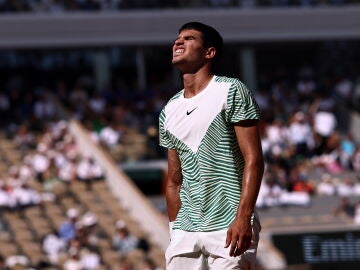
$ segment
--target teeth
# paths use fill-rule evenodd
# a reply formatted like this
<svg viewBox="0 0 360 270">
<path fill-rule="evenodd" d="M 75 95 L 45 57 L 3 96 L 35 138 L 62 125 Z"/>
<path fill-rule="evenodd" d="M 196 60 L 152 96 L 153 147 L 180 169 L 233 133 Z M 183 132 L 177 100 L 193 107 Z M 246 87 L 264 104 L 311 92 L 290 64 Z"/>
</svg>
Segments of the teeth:
<svg viewBox="0 0 360 270">
<path fill-rule="evenodd" d="M 179 54 L 184 52 L 184 49 L 178 49 L 174 51 L 176 52 L 174 53 L 178 53 Z"/>
</svg>

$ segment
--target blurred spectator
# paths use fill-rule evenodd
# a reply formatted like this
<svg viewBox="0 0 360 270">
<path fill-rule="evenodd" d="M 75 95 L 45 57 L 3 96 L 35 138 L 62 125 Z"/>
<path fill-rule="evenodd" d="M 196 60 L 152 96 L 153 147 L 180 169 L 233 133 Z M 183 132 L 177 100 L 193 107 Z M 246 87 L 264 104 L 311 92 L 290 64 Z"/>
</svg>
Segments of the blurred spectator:
<svg viewBox="0 0 360 270">
<path fill-rule="evenodd" d="M 34 190 L 29 187 L 27 182 L 31 179 L 24 178 L 20 178 L 18 166 L 13 166 L 9 168 L 8 176 L 7 174 L 5 181 L 0 180 L 0 208 L 5 209 L 22 210 L 28 207 L 40 204 L 42 200 L 41 194 Z"/>
<path fill-rule="evenodd" d="M 268 179 L 264 182 L 263 182 L 260 188 L 258 198 L 256 204 L 257 207 L 260 208 L 267 207 L 278 206 L 281 204 L 280 199 L 281 195 L 285 192 L 278 184 L 276 184 L 274 180 Z"/>
<path fill-rule="evenodd" d="M 313 70 L 309 67 L 303 67 L 299 72 L 299 79 L 296 86 L 297 91 L 299 95 L 300 102 L 307 103 L 311 103 L 313 100 L 315 93 L 316 88 L 316 84 L 312 78 L 313 76 Z"/>
<path fill-rule="evenodd" d="M 79 250 L 75 248 L 70 248 L 69 251 L 69 256 L 65 261 L 63 266 L 63 270 L 84 270 L 83 265 L 80 259 Z"/>
<path fill-rule="evenodd" d="M 108 148 L 116 147 L 121 137 L 122 133 L 118 128 L 117 128 L 115 123 L 113 123 L 109 125 L 102 128 L 99 133 L 99 139 L 101 144 Z"/>
<path fill-rule="evenodd" d="M 99 269 L 99 268 L 101 264 L 101 259 L 98 253 L 97 253 L 92 249 L 94 248 L 83 248 L 80 253 L 80 261 L 83 268 L 81 269 L 86 270 L 94 270 Z"/>
<path fill-rule="evenodd" d="M 316 134 L 318 137 L 318 146 L 316 150 L 316 154 L 320 155 L 318 154 L 328 153 L 328 141 L 331 136 L 335 130 L 337 122 L 334 113 L 327 109 L 324 109 L 317 111 L 314 116 L 314 130 Z"/>
<path fill-rule="evenodd" d="M 296 165 L 291 168 L 290 175 L 291 187 L 291 191 L 308 193 L 310 195 L 314 193 L 314 186 L 309 180 L 309 168 L 306 162 L 304 161 L 297 163 Z"/>
<path fill-rule="evenodd" d="M 14 209 L 16 206 L 16 201 L 11 195 L 12 190 L 10 188 L 4 181 L 0 181 L 0 211 L 11 209 Z"/>
<path fill-rule="evenodd" d="M 272 122 L 272 123 L 267 126 L 266 130 L 266 134 L 271 146 L 279 146 L 282 148 L 286 138 L 286 129 L 283 125 L 281 120 L 278 118 Z"/>
<path fill-rule="evenodd" d="M 97 228 L 98 218 L 94 213 L 90 212 L 86 212 L 81 218 L 77 226 L 78 232 L 77 230 L 77 235 L 81 245 L 90 249 L 93 250 L 97 248 L 98 242 L 98 232 Z"/>
<path fill-rule="evenodd" d="M 125 254 L 136 249 L 138 245 L 139 240 L 135 237 L 130 234 L 127 227 L 126 223 L 122 220 L 118 220 L 115 225 L 116 229 L 116 232 L 112 239 L 112 246 L 121 254 Z"/>
<path fill-rule="evenodd" d="M 310 195 L 314 193 L 314 188 L 313 184 L 312 184 L 306 179 L 300 176 L 297 180 L 296 179 L 293 185 L 292 191 L 297 192 L 302 192 L 306 193 Z"/>
<path fill-rule="evenodd" d="M 265 127 L 265 135 L 263 139 L 262 140 L 263 150 L 265 154 L 265 156 L 269 159 L 275 159 L 279 157 L 283 154 L 286 149 L 286 127 L 283 125 L 281 120 L 277 118 Z"/>
<path fill-rule="evenodd" d="M 84 88 L 79 81 L 75 86 L 73 90 L 70 95 L 69 102 L 71 106 L 74 111 L 75 116 L 80 119 L 83 115 L 86 109 L 86 108 L 88 101 L 88 95 Z"/>
<path fill-rule="evenodd" d="M 76 173 L 77 179 L 86 183 L 87 189 L 90 190 L 92 189 L 92 184 L 94 181 L 101 180 L 104 178 L 104 171 L 92 157 L 87 157 L 80 160 L 81 161 L 77 164 Z"/>
<path fill-rule="evenodd" d="M 101 97 L 100 93 L 96 92 L 94 92 L 91 96 L 89 102 L 89 108 L 94 112 L 99 115 L 102 115 L 105 111 L 106 103 L 105 99 Z"/>
<path fill-rule="evenodd" d="M 67 158 L 60 154 L 58 154 L 57 158 L 54 159 L 57 160 L 62 159 L 61 163 L 57 164 L 58 172 L 58 176 L 60 180 L 68 184 L 70 184 L 76 180 L 76 164 L 74 160 L 74 158 Z"/>
<path fill-rule="evenodd" d="M 355 207 L 350 201 L 347 197 L 342 197 L 344 198 L 341 198 L 338 205 L 334 210 L 334 214 L 337 215 L 345 215 L 345 216 L 350 218 L 353 219 L 355 214 Z"/>
<path fill-rule="evenodd" d="M 19 180 L 25 183 L 34 179 L 35 175 L 33 168 L 31 166 L 31 161 L 28 155 L 23 159 L 23 163 L 19 165 L 18 172 L 19 176 Z"/>
<path fill-rule="evenodd" d="M 74 254 L 76 250 L 78 254 L 79 252 L 80 251 L 82 247 L 82 242 L 81 244 L 80 238 L 77 234 L 75 237 L 70 240 L 67 244 L 67 251 L 69 254 L 70 250 L 74 251 Z M 77 230 L 76 233 L 78 232 Z"/>
<path fill-rule="evenodd" d="M 46 95 L 41 95 L 34 105 L 34 113 L 37 118 L 37 119 L 46 120 L 51 120 L 55 115 L 55 107 L 54 105 L 49 99 Z"/>
<path fill-rule="evenodd" d="M 343 170 L 341 166 L 338 161 L 338 156 L 336 152 L 333 152 L 329 154 L 323 154 L 320 156 L 316 156 L 312 158 L 312 162 L 315 167 L 324 169 L 329 173 L 334 174 L 338 174 L 342 172 Z"/>
<path fill-rule="evenodd" d="M 310 151 L 314 145 L 314 139 L 313 141 L 311 126 L 307 122 L 305 118 L 305 114 L 302 112 L 296 112 L 290 121 L 290 124 L 288 130 L 288 139 L 290 142 L 290 144 L 295 146 L 295 156 L 301 156 L 304 158 L 310 156 Z"/>
<path fill-rule="evenodd" d="M 339 159 L 341 166 L 347 170 L 351 170 L 352 169 L 352 165 L 351 163 L 352 157 L 353 157 L 356 150 L 356 144 L 354 140 L 353 139 L 351 134 L 346 134 L 342 140 L 341 139 L 339 150 Z"/>
<path fill-rule="evenodd" d="M 35 137 L 33 133 L 29 131 L 29 130 L 26 124 L 23 124 L 18 127 L 18 128 L 13 141 L 20 151 L 34 149 L 36 144 L 35 139 Z"/>
<path fill-rule="evenodd" d="M 57 199 L 59 199 L 59 197 L 64 185 L 63 184 L 59 179 L 57 170 L 53 162 L 51 162 L 51 167 L 45 171 L 42 175 L 42 179 L 41 181 L 43 190 L 50 193 L 57 194 L 58 194 Z"/>
<path fill-rule="evenodd" d="M 77 228 L 76 228 L 79 215 L 79 211 L 78 210 L 74 208 L 69 208 L 71 209 L 68 209 L 66 214 L 67 216 L 67 220 L 62 223 L 59 228 L 59 237 L 67 242 L 75 238 Z"/>
<path fill-rule="evenodd" d="M 348 105 L 352 104 L 351 103 L 352 94 L 353 86 L 353 82 L 348 78 L 344 76 L 340 76 L 337 81 L 335 85 L 335 93 Z"/>
<path fill-rule="evenodd" d="M 59 258 L 61 254 L 65 252 L 66 243 L 64 240 L 60 238 L 56 230 L 51 233 L 45 236 L 43 241 L 42 244 L 43 251 L 46 253 L 49 260 L 53 265 L 55 265 L 59 262 Z"/>
<path fill-rule="evenodd" d="M 342 197 L 348 197 L 353 195 L 353 188 L 354 186 L 352 180 L 348 178 L 346 178 L 344 179 L 336 181 L 338 182 L 337 187 L 337 194 Z"/>
<path fill-rule="evenodd" d="M 335 195 L 336 191 L 335 185 L 333 183 L 330 175 L 329 174 L 325 174 L 321 177 L 321 181 L 317 186 L 317 194 L 320 195 L 331 196 Z"/>
<path fill-rule="evenodd" d="M 19 209 L 24 209 L 30 206 L 37 205 L 41 202 L 41 197 L 39 193 L 35 190 L 31 189 L 26 183 L 23 183 L 13 188 L 12 196 L 14 197 L 17 203 Z"/>
<path fill-rule="evenodd" d="M 47 157 L 46 152 L 48 149 L 48 147 L 43 143 L 39 143 L 37 147 L 37 151 L 32 157 L 32 167 L 33 167 L 37 177 L 40 181 L 43 181 L 43 174 L 49 169 L 50 165 L 50 159 Z"/>
<path fill-rule="evenodd" d="M 13 256 L 8 256 L 6 259 L 6 269 L 13 269 L 16 267 L 22 266 L 22 267 L 26 268 L 30 266 L 30 262 L 29 258 L 23 255 L 11 255 Z"/>
</svg>

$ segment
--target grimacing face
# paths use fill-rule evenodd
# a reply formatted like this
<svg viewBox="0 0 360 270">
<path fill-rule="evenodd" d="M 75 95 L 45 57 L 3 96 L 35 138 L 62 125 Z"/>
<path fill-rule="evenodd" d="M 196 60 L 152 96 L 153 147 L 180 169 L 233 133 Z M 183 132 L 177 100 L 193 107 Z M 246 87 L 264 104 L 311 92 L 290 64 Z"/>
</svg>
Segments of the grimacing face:
<svg viewBox="0 0 360 270">
<path fill-rule="evenodd" d="M 204 47 L 203 42 L 202 35 L 199 31 L 191 29 L 186 29 L 181 31 L 175 41 L 174 41 L 172 53 L 172 64 L 183 72 L 190 71 L 199 67 L 204 64 L 206 60 L 206 56 L 208 49 Z"/>
</svg>

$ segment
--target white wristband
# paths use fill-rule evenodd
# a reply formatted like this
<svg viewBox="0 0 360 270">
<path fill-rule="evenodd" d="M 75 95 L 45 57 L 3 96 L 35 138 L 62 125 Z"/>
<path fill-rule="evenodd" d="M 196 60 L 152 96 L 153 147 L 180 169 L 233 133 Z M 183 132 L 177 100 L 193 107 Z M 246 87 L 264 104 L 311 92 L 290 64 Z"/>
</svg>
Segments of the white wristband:
<svg viewBox="0 0 360 270">
<path fill-rule="evenodd" d="M 174 221 L 170 222 L 169 223 L 169 232 L 170 236 L 171 236 L 173 229 Z"/>
</svg>

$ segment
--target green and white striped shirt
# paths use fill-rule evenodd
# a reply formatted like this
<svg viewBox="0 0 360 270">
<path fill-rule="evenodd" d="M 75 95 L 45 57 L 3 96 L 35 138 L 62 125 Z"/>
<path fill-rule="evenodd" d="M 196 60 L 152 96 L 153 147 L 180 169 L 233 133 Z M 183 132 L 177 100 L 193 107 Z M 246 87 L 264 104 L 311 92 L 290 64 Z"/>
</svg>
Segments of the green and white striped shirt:
<svg viewBox="0 0 360 270">
<path fill-rule="evenodd" d="M 181 206 L 174 224 L 173 229 L 179 229 L 187 231 L 210 231 L 226 229 L 234 219 L 241 195 L 241 183 L 244 164 L 244 160 L 239 148 L 233 124 L 245 119 L 259 119 L 259 109 L 251 93 L 242 82 L 234 78 L 214 76 L 205 89 L 192 98 L 184 98 L 184 89 L 172 97 L 162 111 L 159 118 L 160 145 L 172 149 L 176 149 L 181 162 L 183 180 L 180 192 Z"/>
</svg>

